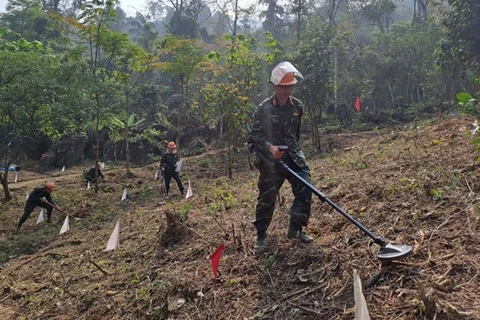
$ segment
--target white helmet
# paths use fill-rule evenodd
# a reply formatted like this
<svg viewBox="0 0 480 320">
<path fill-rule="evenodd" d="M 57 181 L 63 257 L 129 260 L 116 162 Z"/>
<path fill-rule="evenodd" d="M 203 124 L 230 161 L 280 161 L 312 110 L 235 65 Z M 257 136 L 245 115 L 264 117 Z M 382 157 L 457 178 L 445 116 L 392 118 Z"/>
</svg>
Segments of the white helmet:
<svg viewBox="0 0 480 320">
<path fill-rule="evenodd" d="M 298 77 L 303 79 L 303 75 L 288 61 L 284 61 L 279 63 L 273 68 L 271 73 L 270 82 L 276 85 L 285 86 L 289 86 L 293 85 L 297 83 L 297 79 L 294 77 Z"/>
</svg>

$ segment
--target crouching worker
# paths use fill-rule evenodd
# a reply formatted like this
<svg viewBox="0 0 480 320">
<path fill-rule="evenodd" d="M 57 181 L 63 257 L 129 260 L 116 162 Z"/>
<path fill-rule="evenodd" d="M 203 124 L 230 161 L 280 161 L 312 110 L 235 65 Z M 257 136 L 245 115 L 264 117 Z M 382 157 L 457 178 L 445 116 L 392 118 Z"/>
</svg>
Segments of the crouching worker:
<svg viewBox="0 0 480 320">
<path fill-rule="evenodd" d="M 178 170 L 176 172 L 176 165 L 179 160 L 178 155 L 176 151 L 176 143 L 172 141 L 167 144 L 167 152 L 163 156 L 160 163 L 160 166 L 165 185 L 165 196 L 168 197 L 170 186 L 170 182 L 173 177 L 177 184 L 180 191 L 181 195 L 184 195 L 184 188 L 181 181 Z"/>
<path fill-rule="evenodd" d="M 85 180 L 88 182 L 95 183 L 96 177 L 104 179 L 104 176 L 100 169 L 101 168 L 101 164 L 98 160 L 98 162 L 96 162 L 96 166 L 92 168 L 87 172 L 84 175 Z M 98 170 L 98 174 L 96 176 L 96 170 Z"/>
<path fill-rule="evenodd" d="M 56 189 L 55 183 L 52 181 L 48 181 L 50 182 L 46 182 L 44 186 L 35 188 L 31 193 L 28 198 L 25 205 L 24 212 L 17 225 L 16 230 L 17 234 L 20 230 L 22 225 L 28 218 L 36 207 L 41 207 L 46 209 L 47 213 L 47 223 L 51 223 L 51 219 L 53 208 L 50 204 L 54 204 L 50 193 Z"/>
</svg>

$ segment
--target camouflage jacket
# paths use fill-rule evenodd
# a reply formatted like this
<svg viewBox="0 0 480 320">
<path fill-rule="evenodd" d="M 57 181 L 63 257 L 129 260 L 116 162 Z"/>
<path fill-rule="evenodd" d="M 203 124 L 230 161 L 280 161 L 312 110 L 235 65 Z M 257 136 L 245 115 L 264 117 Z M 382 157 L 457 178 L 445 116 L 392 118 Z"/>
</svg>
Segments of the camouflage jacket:
<svg viewBox="0 0 480 320">
<path fill-rule="evenodd" d="M 288 156 L 286 155 L 281 159 L 288 164 L 292 160 L 302 169 L 309 169 L 299 143 L 301 124 L 301 119 L 303 115 L 303 108 L 300 101 L 290 96 L 285 106 L 280 105 L 274 95 L 261 103 L 257 108 L 255 112 L 252 126 L 252 130 L 249 136 L 249 142 L 253 142 L 255 146 L 266 154 L 270 154 L 268 150 L 271 145 L 284 145 L 288 146 Z"/>
</svg>

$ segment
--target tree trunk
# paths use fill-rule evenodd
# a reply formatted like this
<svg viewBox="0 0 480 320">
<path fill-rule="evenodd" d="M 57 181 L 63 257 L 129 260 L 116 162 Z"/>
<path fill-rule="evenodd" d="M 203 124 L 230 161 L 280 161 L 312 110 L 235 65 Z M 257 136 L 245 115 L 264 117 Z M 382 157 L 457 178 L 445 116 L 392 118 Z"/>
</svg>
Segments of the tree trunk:
<svg viewBox="0 0 480 320">
<path fill-rule="evenodd" d="M 238 0 L 235 0 L 234 18 L 233 27 L 233 36 L 236 36 L 237 32 L 238 15 Z"/>
<path fill-rule="evenodd" d="M 130 155 L 129 136 L 130 132 L 128 131 L 130 130 L 128 122 L 129 118 L 129 91 L 127 87 L 126 94 L 126 110 L 127 120 L 125 124 L 125 136 L 126 150 L 125 148 L 126 156 L 126 160 L 127 176 L 129 177 L 131 176 L 130 165 Z"/>
<path fill-rule="evenodd" d="M 387 85 L 390 95 L 392 106 L 395 105 L 395 101 L 393 89 L 391 85 L 390 81 L 387 81 Z"/>
<path fill-rule="evenodd" d="M 98 94 L 97 92 L 95 93 L 96 97 L 96 136 L 95 157 L 95 167 L 99 160 L 99 146 L 100 116 L 100 106 Z M 95 193 L 98 193 L 99 188 L 98 179 L 98 170 L 95 170 Z"/>
<path fill-rule="evenodd" d="M 228 171 L 229 179 L 233 179 L 233 175 L 232 170 L 233 164 L 231 152 L 232 152 L 231 145 L 231 141 L 230 136 L 229 134 L 228 149 Z"/>
<path fill-rule="evenodd" d="M 0 176 L 0 182 L 2 185 L 4 192 L 4 201 L 7 202 L 11 200 L 12 198 L 9 188 L 8 183 L 8 166 L 6 166 L 5 169 L 5 173 L 1 173 Z"/>
</svg>

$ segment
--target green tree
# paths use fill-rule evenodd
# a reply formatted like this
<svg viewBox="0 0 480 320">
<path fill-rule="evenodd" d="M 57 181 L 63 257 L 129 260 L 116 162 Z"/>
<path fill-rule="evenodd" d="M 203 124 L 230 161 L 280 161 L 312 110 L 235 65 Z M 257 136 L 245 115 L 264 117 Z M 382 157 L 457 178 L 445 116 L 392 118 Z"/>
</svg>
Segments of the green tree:
<svg viewBox="0 0 480 320">
<path fill-rule="evenodd" d="M 127 175 L 131 175 L 130 168 L 130 136 L 132 129 L 145 120 L 134 122 L 134 114 L 130 114 L 131 110 L 131 99 L 132 91 L 139 83 L 142 78 L 154 62 L 154 56 L 148 54 L 137 45 L 129 44 L 125 34 L 119 35 L 125 43 L 121 47 L 121 51 L 117 52 L 118 57 L 116 65 L 117 69 L 113 71 L 113 76 L 121 85 L 124 96 L 124 111 L 125 115 L 130 115 L 124 122 L 115 117 L 114 118 L 117 125 L 123 122 L 124 136 L 126 147 L 126 159 Z M 112 39 L 114 43 L 118 43 L 119 40 Z"/>
<path fill-rule="evenodd" d="M 227 141 L 228 153 L 228 166 L 229 178 L 233 178 L 233 161 L 232 148 L 236 148 L 246 141 L 247 129 L 247 124 L 253 111 L 253 106 L 249 101 L 249 97 L 257 84 L 257 75 L 260 68 L 260 64 L 261 58 L 254 52 L 255 42 L 253 38 L 249 38 L 242 35 L 236 36 L 225 36 L 225 50 L 222 52 L 213 52 L 208 55 L 214 61 L 216 68 L 214 69 L 215 79 L 207 83 L 202 89 L 202 93 L 204 101 L 202 113 L 205 121 L 211 127 L 218 128 L 220 137 L 225 137 Z"/>
<path fill-rule="evenodd" d="M 310 13 L 310 5 L 308 0 L 293 0 L 290 5 L 289 12 L 295 16 L 294 24 L 294 28 L 297 41 L 300 41 L 302 34 L 306 27 L 307 19 Z"/>
<path fill-rule="evenodd" d="M 24 97 L 22 93 L 17 91 L 22 88 L 28 87 L 28 80 L 35 79 L 37 68 L 41 66 L 41 60 L 42 56 L 38 51 L 43 50 L 43 46 L 39 43 L 34 44 L 22 39 L 17 41 L 0 40 L 0 124 L 5 129 L 5 139 L 2 143 L 2 147 L 4 159 L 2 164 L 5 169 L 0 175 L 0 179 L 4 192 L 4 200 L 8 201 L 12 199 L 8 184 L 8 168 L 11 163 L 11 139 L 18 134 L 20 130 L 27 131 L 26 124 L 23 120 L 25 115 L 30 116 L 30 121 L 40 121 L 39 117 L 44 113 L 36 111 L 43 108 L 32 99 Z M 24 99 L 33 104 L 26 114 L 17 107 L 24 107 L 23 100 L 19 101 L 19 98 Z M 11 34 L 11 31 L 6 29 L 0 29 L 0 39 L 6 34 Z M 38 132 L 28 132 L 36 135 Z"/>
<path fill-rule="evenodd" d="M 447 0 L 452 9 L 446 12 L 443 21 L 446 31 L 438 53 L 440 65 L 444 70 L 455 75 L 459 78 L 463 78 L 466 69 L 476 74 L 480 74 L 480 33 L 477 31 L 480 30 L 480 22 L 478 18 L 480 15 L 480 2 L 473 0 Z"/>
<path fill-rule="evenodd" d="M 332 91 L 331 76 L 331 67 L 332 63 L 330 45 L 332 41 L 334 29 L 329 27 L 317 20 L 313 19 L 308 22 L 316 27 L 311 27 L 305 32 L 302 40 L 295 49 L 293 60 L 295 65 L 302 73 L 305 80 L 298 85 L 300 94 L 305 106 L 306 122 L 305 128 L 311 133 L 315 147 L 320 151 L 320 135 L 318 127 L 318 123 L 321 119 L 326 105 L 327 96 Z"/>
<path fill-rule="evenodd" d="M 285 10 L 282 6 L 278 4 L 278 0 L 259 0 L 259 3 L 268 6 L 265 10 L 260 13 L 260 17 L 265 19 L 262 23 L 263 30 L 272 34 L 275 39 L 280 40 L 284 40 L 284 20 Z"/>
<path fill-rule="evenodd" d="M 392 16 L 396 9 L 396 5 L 393 0 L 351 0 L 354 7 L 356 7 L 361 16 L 368 21 L 373 25 L 379 29 L 383 36 L 387 36 L 391 25 L 393 22 L 393 18 Z"/>
<path fill-rule="evenodd" d="M 6 26 L 14 32 L 18 34 L 23 38 L 29 41 L 39 40 L 45 43 L 48 41 L 59 38 L 61 34 L 58 28 L 58 20 L 60 20 L 58 15 L 52 11 L 43 8 L 39 0 L 9 0 L 6 7 L 6 11 L 0 14 L 0 25 Z"/>
<path fill-rule="evenodd" d="M 86 2 L 80 15 L 79 20 L 69 19 L 68 21 L 70 25 L 77 29 L 77 37 L 81 40 L 80 49 L 86 49 L 89 69 L 89 80 L 92 105 L 94 115 L 95 141 L 96 139 L 95 152 L 95 162 L 100 161 L 100 131 L 107 126 L 110 118 L 109 112 L 115 112 L 111 109 L 122 104 L 122 95 L 115 94 L 121 89 L 121 84 L 113 74 L 118 71 L 116 64 L 121 64 L 123 59 L 128 61 L 132 46 L 127 35 L 119 32 L 115 32 L 110 29 L 109 24 L 115 20 L 115 13 L 114 6 L 119 2 L 115 0 L 94 0 Z M 96 171 L 95 187 L 95 191 L 98 192 L 98 171 Z M 86 43 L 88 47 L 84 48 L 83 43 Z"/>
<path fill-rule="evenodd" d="M 174 81 L 173 84 L 180 92 L 181 100 L 177 110 L 176 117 L 177 133 L 176 144 L 180 146 L 180 141 L 185 127 L 188 120 L 189 105 L 191 104 L 191 98 L 190 85 L 193 77 L 198 70 L 201 63 L 205 60 L 205 56 L 201 47 L 197 41 L 192 39 L 184 39 L 170 35 L 167 35 L 164 39 L 160 39 L 155 42 L 153 46 L 157 49 L 158 59 L 160 61 L 153 66 L 164 74 L 170 75 Z"/>
<path fill-rule="evenodd" d="M 138 121 L 135 121 L 135 114 L 131 114 L 127 119 L 123 121 L 113 115 L 112 120 L 112 124 L 117 127 L 122 131 L 123 135 L 121 133 L 118 137 L 112 133 L 110 136 L 115 141 L 120 141 L 120 139 L 124 139 L 126 144 L 126 157 L 127 175 L 131 177 L 130 164 L 130 151 L 129 146 L 131 141 L 132 131 L 140 125 L 145 119 L 142 119 Z"/>
<path fill-rule="evenodd" d="M 197 38 L 198 32 L 199 30 L 197 21 L 201 12 L 206 9 L 211 1 L 199 0 L 161 0 L 159 1 L 164 7 L 169 9 L 171 13 L 168 17 L 167 21 L 166 29 L 171 35 L 193 39 Z"/>
</svg>

